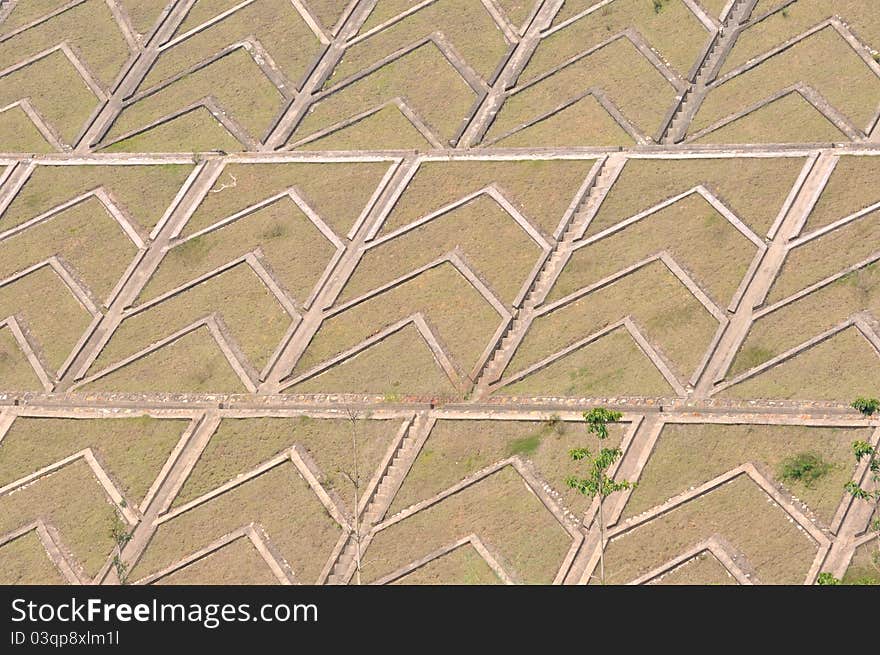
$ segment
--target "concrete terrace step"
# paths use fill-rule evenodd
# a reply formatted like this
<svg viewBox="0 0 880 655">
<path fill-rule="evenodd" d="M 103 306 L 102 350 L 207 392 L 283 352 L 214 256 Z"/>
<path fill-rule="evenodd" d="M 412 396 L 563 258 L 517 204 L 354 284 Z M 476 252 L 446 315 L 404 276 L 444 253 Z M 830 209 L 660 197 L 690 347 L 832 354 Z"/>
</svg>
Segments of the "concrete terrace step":
<svg viewBox="0 0 880 655">
<path fill-rule="evenodd" d="M 381 521 L 402 483 L 405 476 L 417 455 L 425 436 L 425 418 L 420 414 L 413 421 L 407 430 L 406 436 L 402 439 L 390 462 L 361 515 L 359 525 L 361 538 L 367 534 L 374 525 Z M 349 538 L 348 542 L 335 563 L 327 580 L 327 584 L 345 584 L 350 580 L 356 566 L 357 537 L 353 533 Z"/>
<path fill-rule="evenodd" d="M 687 128 L 701 105 L 710 84 L 714 81 L 716 73 L 737 39 L 739 34 L 739 29 L 747 20 L 758 0 L 737 0 L 729 12 L 717 35 L 702 61 L 691 84 L 682 95 L 677 108 L 661 140 L 665 144 L 673 144 L 682 142 L 687 134 Z"/>
<path fill-rule="evenodd" d="M 519 309 L 483 369 L 475 388 L 478 396 L 486 396 L 489 385 L 497 381 L 512 356 L 512 350 L 522 339 L 530 324 L 534 310 L 541 304 L 570 256 L 573 245 L 583 234 L 598 202 L 603 198 L 613 182 L 615 176 L 614 167 L 603 166 L 585 194 L 567 226 L 554 246 L 534 280 Z"/>
</svg>

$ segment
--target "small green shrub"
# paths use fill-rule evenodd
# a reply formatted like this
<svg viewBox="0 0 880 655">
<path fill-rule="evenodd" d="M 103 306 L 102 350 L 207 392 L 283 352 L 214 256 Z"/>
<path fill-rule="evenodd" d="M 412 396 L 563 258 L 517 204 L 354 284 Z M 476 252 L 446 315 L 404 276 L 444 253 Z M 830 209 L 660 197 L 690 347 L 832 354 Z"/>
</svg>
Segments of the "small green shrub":
<svg viewBox="0 0 880 655">
<path fill-rule="evenodd" d="M 876 398 L 865 398 L 859 397 L 850 406 L 867 416 L 871 416 L 880 409 L 880 401 Z"/>
<path fill-rule="evenodd" d="M 623 415 L 619 412 L 599 407 L 583 413 L 583 416 L 588 425 L 588 431 L 602 440 L 608 437 L 607 424 L 619 422 Z"/>
<path fill-rule="evenodd" d="M 117 576 L 121 584 L 126 584 L 128 571 L 128 564 L 122 560 L 121 555 L 122 551 L 131 539 L 134 533 L 128 531 L 128 525 L 122 521 L 118 513 L 114 513 L 113 521 L 110 527 L 110 535 L 115 544 L 115 550 L 112 562 L 117 574 Z M 124 498 L 120 506 L 126 507 Z"/>
<path fill-rule="evenodd" d="M 285 235 L 287 231 L 286 226 L 280 223 L 281 222 L 277 222 L 263 230 L 262 237 L 266 239 L 273 239 L 281 237 Z"/>
<path fill-rule="evenodd" d="M 803 483 L 807 487 L 811 489 L 816 480 L 823 476 L 832 468 L 831 464 L 823 460 L 821 456 L 815 453 L 800 453 L 785 460 L 782 464 L 781 478 L 786 481 L 790 482 L 794 481 Z"/>
<path fill-rule="evenodd" d="M 833 576 L 833 574 L 829 572 L 823 572 L 819 574 L 817 582 L 818 585 L 829 586 L 834 586 L 843 584 L 841 580 Z"/>
</svg>

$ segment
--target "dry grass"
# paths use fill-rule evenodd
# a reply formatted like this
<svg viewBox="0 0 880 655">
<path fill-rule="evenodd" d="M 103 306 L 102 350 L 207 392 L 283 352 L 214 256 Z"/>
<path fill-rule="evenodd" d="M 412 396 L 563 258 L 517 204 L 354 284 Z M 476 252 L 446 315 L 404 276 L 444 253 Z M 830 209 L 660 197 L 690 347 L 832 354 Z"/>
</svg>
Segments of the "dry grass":
<svg viewBox="0 0 880 655">
<path fill-rule="evenodd" d="M 717 322 L 705 308 L 662 263 L 656 262 L 551 313 L 541 316 L 533 323 L 522 344 L 514 356 L 507 370 L 511 372 L 520 371 L 542 359 L 628 315 L 632 317 L 648 340 L 662 351 L 680 375 L 687 377 L 695 370 L 717 329 Z"/>
<path fill-rule="evenodd" d="M 530 16 L 536 3 L 535 0 L 498 0 L 497 3 L 514 26 L 518 28 L 523 27 L 526 21 Z"/>
<path fill-rule="evenodd" d="M 290 198 L 284 198 L 220 229 L 181 243 L 167 253 L 158 269 L 140 295 L 139 302 L 144 302 L 258 249 L 262 252 L 262 261 L 266 263 L 282 286 L 297 302 L 304 304 L 337 248 L 328 240 Z"/>
<path fill-rule="evenodd" d="M 669 384 L 624 328 L 619 328 L 597 341 L 593 342 L 516 382 L 499 390 L 498 395 L 551 396 L 559 395 L 588 397 L 625 396 L 659 397 L 676 395 Z"/>
<path fill-rule="evenodd" d="M 381 394 L 390 401 L 398 399 L 400 395 L 430 395 L 457 396 L 459 392 L 435 358 L 421 335 L 414 326 L 409 325 L 369 348 L 321 373 L 290 388 L 290 393 L 350 393 Z"/>
<path fill-rule="evenodd" d="M 251 470 L 294 445 L 304 449 L 321 471 L 320 480 L 323 487 L 334 494 L 342 505 L 351 509 L 352 486 L 342 473 L 354 476 L 353 434 L 357 434 L 358 454 L 358 467 L 363 491 L 401 425 L 396 420 L 358 420 L 355 428 L 348 419 L 329 420 L 301 417 L 280 419 L 266 418 L 244 419 L 225 419 L 212 437 L 195 467 L 174 502 L 174 507 L 188 502 Z"/>
<path fill-rule="evenodd" d="M 758 0 L 749 18 L 752 19 L 756 19 L 769 12 L 780 7 L 786 0 Z"/>
<path fill-rule="evenodd" d="M 108 152 L 200 152 L 216 150 L 235 152 L 245 148 L 205 107 L 197 107 L 175 118 L 147 130 L 137 133 L 99 149 Z"/>
<path fill-rule="evenodd" d="M 85 462 L 79 460 L 42 478 L 38 482 L 0 497 L 0 534 L 8 533 L 34 521 L 38 516 L 57 531 L 61 541 L 77 563 L 88 577 L 94 577 L 108 558 L 115 544 L 110 531 L 118 516 L 114 507 L 109 501 L 104 491 Z"/>
<path fill-rule="evenodd" d="M 812 211 L 802 233 L 806 234 L 852 214 L 879 201 L 880 196 L 875 183 L 880 175 L 880 157 L 861 157 L 845 156 L 840 158 L 819 199 Z"/>
<path fill-rule="evenodd" d="M 703 552 L 691 559 L 684 562 L 660 577 L 647 583 L 653 585 L 733 585 L 737 584 L 736 579 L 729 573 L 715 556 L 708 552 Z"/>
<path fill-rule="evenodd" d="M 292 319 L 282 308 L 273 294 L 247 265 L 241 264 L 122 322 L 92 368 L 95 372 L 110 364 L 121 360 L 185 327 L 200 318 L 218 313 L 250 362 L 259 370 L 264 366 L 286 331 Z M 165 380 L 170 383 L 176 382 L 173 376 Z"/>
<path fill-rule="evenodd" d="M 506 147 L 550 147 L 630 145 L 635 143 L 635 139 L 623 129 L 596 99 L 591 95 L 583 98 L 561 110 L 526 127 L 520 128 L 492 143 L 491 146 Z"/>
<path fill-rule="evenodd" d="M 316 151 L 345 151 L 355 144 L 359 150 L 384 150 L 389 148 L 389 144 L 393 144 L 395 148 L 411 150 L 425 150 L 430 148 L 431 144 L 403 113 L 397 105 L 390 103 L 378 110 L 341 129 L 334 131 L 296 147 L 297 150 Z"/>
<path fill-rule="evenodd" d="M 509 46 L 503 34 L 482 4 L 471 0 L 439 0 L 363 41 L 348 48 L 327 83 L 329 85 L 346 78 L 375 63 L 384 57 L 429 35 L 440 32 L 447 38 L 459 55 L 485 79 L 489 78 L 501 62 Z M 396 4 L 403 10 L 413 6 L 412 2 L 396 0 Z M 373 27 L 374 20 L 372 15 L 361 33 Z M 379 2 L 380 9 L 386 3 Z"/>
<path fill-rule="evenodd" d="M 798 93 L 790 93 L 774 101 L 696 139 L 696 143 L 715 144 L 788 143 L 830 143 L 845 142 L 850 139 Z"/>
<path fill-rule="evenodd" d="M 91 316 L 71 293 L 69 288 L 49 267 L 43 267 L 12 283 L 0 288 L 0 316 L 7 317 L 13 315 L 26 325 L 29 333 L 39 346 L 40 355 L 51 370 L 59 369 L 91 321 Z"/>
<path fill-rule="evenodd" d="M 121 71 L 130 54 L 128 47 L 106 3 L 101 0 L 88 0 L 44 22 L 0 43 L 0 71 L 62 42 L 67 42 L 105 87 L 109 87 Z M 66 85 L 53 87 L 47 78 L 40 76 L 34 80 L 55 90 L 64 89 L 63 97 L 68 98 L 73 89 L 69 79 Z M 76 72 L 78 87 L 86 88 Z"/>
<path fill-rule="evenodd" d="M 268 585 L 278 584 L 278 580 L 273 574 L 267 563 L 248 539 L 243 536 L 227 545 L 157 581 L 156 584 L 165 585 L 241 585 L 251 584 Z"/>
<path fill-rule="evenodd" d="M 398 16 L 402 13 L 412 8 L 417 3 L 412 0 L 377 0 L 375 7 L 370 12 L 359 32 L 364 33 L 369 30 L 374 28 L 381 24 Z"/>
<path fill-rule="evenodd" d="M 11 32 L 44 16 L 56 9 L 61 3 L 57 0 L 29 0 L 28 2 L 18 3 L 12 8 L 12 12 L 4 19 L 2 26 L 2 33 L 5 34 Z"/>
<path fill-rule="evenodd" d="M 67 581 L 61 574 L 55 566 L 35 532 L 31 531 L 0 547 L 0 584 L 9 585 L 65 584 Z"/>
<path fill-rule="evenodd" d="M 499 314 L 451 264 L 445 263 L 325 321 L 296 367 L 296 372 L 302 372 L 355 345 L 389 325 L 419 311 L 423 312 L 454 362 L 458 362 L 464 371 L 470 371 L 486 347 L 501 321 Z"/>
<path fill-rule="evenodd" d="M 848 117 L 861 129 L 866 129 L 875 116 L 880 99 L 880 81 L 844 39 L 832 27 L 827 27 L 783 52 L 718 86 L 709 93 L 693 121 L 689 132 L 696 132 L 733 113 L 760 101 L 775 92 L 801 82 L 808 84 Z"/>
<path fill-rule="evenodd" d="M 789 521 L 789 516 L 777 505 L 768 501 L 768 495 L 744 474 L 702 496 L 683 505 L 612 540 L 607 547 L 605 564 L 608 584 L 625 583 L 669 561 L 700 541 L 717 534 L 732 544 L 755 570 L 764 584 L 801 584 L 817 552 L 817 544 L 801 529 Z"/>
<path fill-rule="evenodd" d="M 612 3 L 580 19 L 563 29 L 544 39 L 523 73 L 522 80 L 528 80 L 562 63 L 567 59 L 629 28 L 637 30 L 682 77 L 686 76 L 710 37 L 708 32 L 682 0 L 667 0 L 661 12 L 656 13 L 651 2 L 646 0 L 617 0 Z M 556 24 L 597 3 L 567 0 L 555 21 Z"/>
<path fill-rule="evenodd" d="M 266 198 L 293 187 L 313 210 L 339 235 L 345 234 L 354 223 L 371 197 L 389 166 L 388 162 L 336 162 L 328 163 L 242 164 L 228 164 L 210 192 L 206 195 L 186 225 L 182 236 L 190 235 L 211 225 Z M 224 184 L 236 186 L 220 190 Z"/>
<path fill-rule="evenodd" d="M 564 0 L 562 6 L 555 16 L 552 24 L 555 26 L 565 21 L 586 10 L 592 6 L 600 3 L 603 0 Z"/>
<path fill-rule="evenodd" d="M 282 464 L 227 492 L 160 525 L 140 561 L 133 567 L 130 578 L 136 580 L 156 572 L 203 548 L 228 533 L 253 522 L 262 528 L 276 550 L 292 569 L 295 580 L 307 584 L 314 584 L 341 533 L 341 527 L 329 514 L 292 464 Z"/>
<path fill-rule="evenodd" d="M 181 35 L 201 25 L 233 7 L 238 3 L 227 0 L 197 0 L 189 10 L 181 23 L 175 32 L 175 36 Z M 228 23 L 234 24 L 239 21 L 237 13 L 225 19 Z M 257 0 L 256 4 L 260 4 L 262 0 Z M 250 13 L 254 13 L 252 9 Z"/>
<path fill-rule="evenodd" d="M 294 86 L 298 87 L 309 66 L 321 50 L 321 44 L 289 0 L 258 0 L 215 24 L 169 49 L 161 56 L 142 84 L 141 89 L 149 88 L 195 65 L 228 46 L 254 37 L 266 50 L 274 62 Z M 180 35 L 232 7 L 234 3 L 202 0 L 196 4 L 176 33 Z M 230 78 L 243 73 L 242 81 L 251 78 L 256 71 L 247 72 L 225 69 Z"/>
<path fill-rule="evenodd" d="M 833 15 L 840 16 L 857 35 L 867 43 L 875 48 L 880 47 L 880 27 L 876 19 L 876 8 L 862 0 L 835 0 L 832 5 L 825 0 L 799 0 L 787 8 L 752 26 L 743 32 L 738 38 L 722 69 L 722 75 L 744 64 L 749 60 L 798 35 Z M 761 0 L 752 15 L 756 17 L 781 5 L 780 0 Z"/>
<path fill-rule="evenodd" d="M 191 165 L 177 164 L 160 164 L 156 165 L 110 166 L 87 165 L 83 166 L 38 166 L 0 218 L 0 229 L 12 228 L 80 194 L 101 188 L 107 191 L 121 210 L 146 231 L 151 230 L 161 217 L 192 170 Z"/>
<path fill-rule="evenodd" d="M 699 4 L 710 13 L 708 14 L 720 19 L 725 8 L 729 4 L 729 0 L 699 0 Z M 759 4 L 765 1 L 763 0 L 759 0 Z M 772 0 L 778 2 L 779 0 Z"/>
<path fill-rule="evenodd" d="M 846 584 L 873 585 L 880 585 L 880 570 L 878 570 L 878 565 L 874 563 L 874 555 L 877 551 L 877 541 L 869 541 L 856 549 L 851 562 L 842 581 Z"/>
<path fill-rule="evenodd" d="M 497 186 L 512 205 L 532 223 L 546 234 L 552 235 L 595 162 L 591 159 L 575 160 L 477 161 L 457 161 L 453 162 L 431 161 L 422 163 L 417 172 L 385 221 L 380 234 L 385 234 L 410 223 L 448 204 L 491 184 Z"/>
<path fill-rule="evenodd" d="M 313 13 L 326 28 L 332 28 L 341 16 L 342 13 L 349 3 L 349 0 L 308 0 L 308 6 Z"/>
<path fill-rule="evenodd" d="M 571 449 L 585 447 L 595 452 L 600 448 L 599 440 L 587 433 L 584 423 L 560 422 L 554 425 L 548 422 L 525 421 L 469 420 L 441 420 L 436 424 L 408 474 L 389 511 L 390 516 L 416 503 L 430 498 L 483 468 L 512 455 L 518 455 L 532 465 L 538 476 L 562 496 L 562 502 L 575 514 L 584 514 L 592 500 L 566 487 L 564 481 L 567 476 L 584 474 L 583 466 L 571 460 L 568 453 Z M 609 438 L 601 447 L 614 447 L 619 445 L 627 425 L 611 426 Z"/>
<path fill-rule="evenodd" d="M 634 516 L 664 502 L 674 496 L 706 482 L 744 463 L 754 463 L 808 506 L 826 525 L 830 523 L 844 494 L 843 485 L 849 481 L 855 467 L 850 445 L 854 440 L 870 438 L 871 429 L 832 428 L 774 425 L 666 424 L 623 514 L 624 518 Z M 816 453 L 833 466 L 829 471 L 809 486 L 799 481 L 786 482 L 782 478 L 782 464 L 786 459 L 803 452 Z"/>
<path fill-rule="evenodd" d="M 443 142 L 454 138 L 463 120 L 469 113 L 476 99 L 476 94 L 433 43 L 428 43 L 361 79 L 316 102 L 292 136 L 290 142 L 294 142 L 397 97 L 403 98 L 409 105 L 439 136 Z M 340 138 L 336 144 L 339 148 L 360 149 L 360 143 L 344 141 Z M 403 142 L 389 141 L 385 148 L 407 147 L 409 140 Z M 444 98 L 442 103 L 437 103 L 437 98 Z"/>
<path fill-rule="evenodd" d="M 632 159 L 627 161 L 620 176 L 605 198 L 587 233 L 594 234 L 697 185 L 703 185 L 758 234 L 763 235 L 773 223 L 804 165 L 805 159 L 798 157 L 772 158 L 739 157 L 707 159 Z"/>
<path fill-rule="evenodd" d="M 99 301 L 105 299 L 122 276 L 138 249 L 116 221 L 97 198 L 90 198 L 0 243 L 0 280 L 51 256 L 58 255 L 71 267 Z"/>
<path fill-rule="evenodd" d="M 7 328 L 0 328 L 0 382 L 0 387 L 4 390 L 14 390 L 18 391 L 27 390 L 42 390 L 42 385 L 31 365 L 12 334 L 11 330 Z"/>
<path fill-rule="evenodd" d="M 58 132 L 65 143 L 71 144 L 86 121 L 99 104 L 99 100 L 82 81 L 77 71 L 63 53 L 56 51 L 0 79 L 0 107 L 27 97 L 43 118 Z M 4 151 L 11 147 L 17 136 L 3 138 L 0 147 Z"/>
<path fill-rule="evenodd" d="M 856 313 L 867 310 L 876 316 L 880 310 L 880 266 L 873 265 L 852 273 L 803 298 L 757 320 L 742 347 L 742 351 L 749 349 L 760 349 L 768 354 L 768 358 L 778 355 L 831 328 Z M 734 375 L 745 370 L 739 357 L 733 362 L 730 374 Z M 864 351 L 867 356 L 871 351 Z"/>
<path fill-rule="evenodd" d="M 260 139 L 283 107 L 285 101 L 277 88 L 265 75 L 248 52 L 241 47 L 207 66 L 189 74 L 158 91 L 125 108 L 116 120 L 107 137 L 108 141 L 152 123 L 170 113 L 210 96 L 214 97 L 226 113 L 235 120 L 255 139 Z M 160 142 L 156 139 L 151 150 L 170 151 L 191 151 L 190 142 L 194 136 L 181 131 L 176 142 Z M 213 147 L 223 147 L 219 144 Z"/>
<path fill-rule="evenodd" d="M 556 574 L 571 543 L 571 538 L 534 494 L 524 488 L 521 476 L 511 467 L 506 467 L 482 481 L 378 533 L 364 554 L 361 572 L 365 582 L 374 580 L 412 562 L 453 541 L 472 533 L 477 534 L 506 570 L 524 583 L 549 584 Z"/>
<path fill-rule="evenodd" d="M 53 148 L 22 109 L 17 106 L 0 113 L 0 152 L 19 152 L 42 153 L 51 152 Z"/>
<path fill-rule="evenodd" d="M 247 389 L 235 373 L 206 328 L 200 328 L 171 343 L 83 387 L 89 391 L 102 391 L 122 393 L 172 393 L 176 392 L 205 393 L 244 393 Z"/>
<path fill-rule="evenodd" d="M 340 302 L 354 298 L 459 248 L 465 259 L 506 305 L 511 305 L 540 257 L 542 250 L 532 238 L 496 201 L 483 195 L 434 220 L 366 252 L 340 297 Z"/>
<path fill-rule="evenodd" d="M 421 567 L 391 583 L 397 585 L 439 585 L 446 584 L 469 585 L 486 585 L 502 583 L 497 575 L 472 545 L 465 544 L 433 560 Z"/>
<path fill-rule="evenodd" d="M 118 0 L 118 4 L 122 6 L 130 18 L 133 28 L 141 34 L 147 34 L 151 30 L 160 14 L 168 4 L 168 0 Z"/>
<path fill-rule="evenodd" d="M 587 285 L 598 281 L 612 274 L 627 264 L 636 262 L 663 251 L 668 252 L 676 262 L 690 272 L 696 282 L 721 307 L 725 307 L 732 299 L 756 254 L 756 246 L 699 194 L 693 194 L 648 217 L 595 243 L 575 251 L 553 288 L 548 301 L 559 299 Z M 713 252 L 724 255 L 715 257 L 707 256 Z"/>
<path fill-rule="evenodd" d="M 854 328 L 849 328 L 843 332 L 752 378 L 746 380 L 724 391 L 722 396 L 743 399 L 763 398 L 768 399 L 803 399 L 836 401 L 848 403 L 857 396 L 880 385 L 880 359 L 873 348 L 863 335 Z M 736 364 L 740 366 L 738 357 Z"/>
<path fill-rule="evenodd" d="M 627 119 L 649 136 L 654 135 L 659 130 L 669 107 L 674 102 L 676 90 L 668 81 L 635 47 L 629 40 L 620 38 L 549 77 L 510 96 L 502 107 L 486 136 L 488 140 L 499 137 L 527 122 L 535 119 L 593 88 L 603 91 Z M 597 125 L 594 129 L 600 143 L 611 143 L 619 133 L 617 128 L 599 130 Z M 559 125 L 563 132 L 571 127 Z"/>
<path fill-rule="evenodd" d="M 790 252 L 768 296 L 768 303 L 777 302 L 801 290 L 869 257 L 877 252 L 880 241 L 880 211 L 875 211 L 859 219 L 796 248 Z"/>
<path fill-rule="evenodd" d="M 91 448 L 123 494 L 133 503 L 139 503 L 143 499 L 188 424 L 185 420 L 161 420 L 145 416 L 136 418 L 100 419 L 17 418 L 0 445 L 0 486 L 12 482 L 86 448 Z"/>
</svg>

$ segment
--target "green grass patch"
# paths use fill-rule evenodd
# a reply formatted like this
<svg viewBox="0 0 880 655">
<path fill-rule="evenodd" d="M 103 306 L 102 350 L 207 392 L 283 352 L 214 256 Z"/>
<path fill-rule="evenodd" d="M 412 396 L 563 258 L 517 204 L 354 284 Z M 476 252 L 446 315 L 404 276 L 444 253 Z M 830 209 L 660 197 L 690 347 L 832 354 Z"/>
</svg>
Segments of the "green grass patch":
<svg viewBox="0 0 880 655">
<path fill-rule="evenodd" d="M 554 414 L 544 421 L 541 428 L 536 432 L 514 440 L 509 443 L 507 448 L 508 456 L 521 455 L 527 456 L 533 454 L 541 444 L 544 437 L 550 434 L 561 435 L 565 432 L 565 424 L 558 415 Z"/>
<path fill-rule="evenodd" d="M 771 359 L 775 356 L 774 352 L 766 348 L 754 346 L 756 347 L 749 347 L 743 350 L 740 355 L 740 359 L 741 365 L 739 369 L 744 371 L 750 369 Z"/>
<path fill-rule="evenodd" d="M 850 583 L 846 583 L 856 586 L 876 586 L 880 585 L 880 576 L 875 576 L 869 575 L 862 577 L 858 578 Z"/>
<path fill-rule="evenodd" d="M 832 464 L 824 460 L 819 454 L 812 452 L 802 452 L 783 461 L 780 475 L 781 479 L 787 482 L 799 482 L 811 489 L 815 482 L 831 470 Z"/>
<path fill-rule="evenodd" d="M 543 432 L 538 432 L 513 441 L 508 445 L 508 453 L 510 456 L 517 455 L 529 455 L 535 452 L 540 445 L 544 435 Z"/>
</svg>

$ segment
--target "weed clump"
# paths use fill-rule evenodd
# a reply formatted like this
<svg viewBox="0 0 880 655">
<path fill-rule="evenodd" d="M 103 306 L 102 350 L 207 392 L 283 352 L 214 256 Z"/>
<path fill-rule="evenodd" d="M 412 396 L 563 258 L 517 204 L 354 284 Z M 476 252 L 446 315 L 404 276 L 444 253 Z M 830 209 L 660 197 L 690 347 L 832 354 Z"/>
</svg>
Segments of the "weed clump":
<svg viewBox="0 0 880 655">
<path fill-rule="evenodd" d="M 866 416 L 871 416 L 880 409 L 880 401 L 876 398 L 867 398 L 859 397 L 850 406 Z"/>
<path fill-rule="evenodd" d="M 790 482 L 799 482 L 804 484 L 808 488 L 812 488 L 815 482 L 831 470 L 832 465 L 824 460 L 818 453 L 805 452 L 796 455 L 785 460 L 782 464 L 781 476 L 783 480 Z"/>
</svg>

